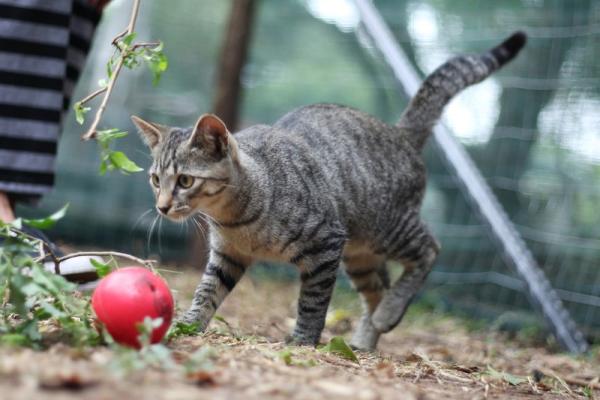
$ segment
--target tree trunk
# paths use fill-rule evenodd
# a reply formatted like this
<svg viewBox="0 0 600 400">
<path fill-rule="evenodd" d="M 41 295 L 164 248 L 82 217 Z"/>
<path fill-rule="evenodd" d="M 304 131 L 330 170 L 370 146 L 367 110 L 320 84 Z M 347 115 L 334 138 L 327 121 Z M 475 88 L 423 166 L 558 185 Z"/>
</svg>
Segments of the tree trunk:
<svg viewBox="0 0 600 400">
<path fill-rule="evenodd" d="M 219 63 L 216 92 L 214 100 L 214 113 L 220 117 L 228 127 L 230 131 L 234 131 L 237 127 L 240 89 L 241 85 L 240 79 L 241 71 L 245 63 L 251 36 L 252 23 L 255 7 L 255 0 L 233 0 L 229 22 L 224 40 Z"/>
<path fill-rule="evenodd" d="M 223 43 L 219 62 L 216 89 L 213 108 L 213 112 L 221 118 L 232 133 L 237 128 L 239 97 L 241 87 L 240 74 L 245 63 L 250 41 L 252 24 L 255 5 L 255 0 L 232 0 L 232 5 L 230 17 Z M 190 262 L 193 266 L 206 264 L 208 251 L 207 239 L 204 234 L 198 232 L 192 240 L 193 244 L 190 255 Z M 204 222 L 200 222 L 202 231 L 208 232 L 208 225 Z"/>
</svg>

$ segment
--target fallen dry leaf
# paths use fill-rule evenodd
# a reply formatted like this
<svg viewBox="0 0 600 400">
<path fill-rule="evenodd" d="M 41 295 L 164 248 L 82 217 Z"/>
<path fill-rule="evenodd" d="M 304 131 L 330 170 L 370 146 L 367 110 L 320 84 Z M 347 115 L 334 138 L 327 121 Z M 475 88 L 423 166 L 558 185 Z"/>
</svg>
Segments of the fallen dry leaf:
<svg viewBox="0 0 600 400">
<path fill-rule="evenodd" d="M 41 378 L 38 383 L 39 387 L 44 390 L 67 390 L 78 391 L 98 384 L 97 380 L 88 377 L 84 377 L 77 373 L 59 373 L 57 374 L 48 375 Z"/>
<path fill-rule="evenodd" d="M 199 370 L 200 371 L 195 371 L 187 374 L 186 376 L 188 380 L 196 385 L 201 386 L 216 386 L 217 383 L 213 374 L 207 371 Z"/>
</svg>

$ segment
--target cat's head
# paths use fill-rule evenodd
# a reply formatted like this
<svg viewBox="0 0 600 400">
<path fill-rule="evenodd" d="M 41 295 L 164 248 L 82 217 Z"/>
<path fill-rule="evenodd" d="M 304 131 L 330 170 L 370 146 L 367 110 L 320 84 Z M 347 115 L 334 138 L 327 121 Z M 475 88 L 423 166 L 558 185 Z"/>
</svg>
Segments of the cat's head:
<svg viewBox="0 0 600 400">
<path fill-rule="evenodd" d="M 238 153 L 236 141 L 219 118 L 210 114 L 205 114 L 199 118 L 194 127 L 184 129 L 165 126 L 145 121 L 133 115 L 132 120 L 137 127 L 142 138 L 151 150 L 153 162 L 149 170 L 150 184 L 156 197 L 156 208 L 159 213 L 173 220 L 183 220 L 198 211 L 207 212 L 225 201 L 230 184 L 235 178 L 236 167 L 238 162 Z"/>
</svg>

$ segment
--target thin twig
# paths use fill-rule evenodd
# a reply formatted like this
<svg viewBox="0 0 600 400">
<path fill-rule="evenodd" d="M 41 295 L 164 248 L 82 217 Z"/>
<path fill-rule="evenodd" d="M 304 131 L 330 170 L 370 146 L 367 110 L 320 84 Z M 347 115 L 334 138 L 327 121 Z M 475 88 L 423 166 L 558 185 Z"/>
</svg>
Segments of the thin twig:
<svg viewBox="0 0 600 400">
<path fill-rule="evenodd" d="M 576 377 L 570 376 L 560 376 L 554 371 L 550 369 L 542 368 L 538 370 L 540 370 L 543 374 L 554 378 L 558 381 L 562 380 L 566 383 L 583 387 L 587 386 L 595 390 L 600 389 L 600 384 L 592 379 L 592 380 L 588 381 Z"/>
<path fill-rule="evenodd" d="M 80 252 L 71 253 L 62 257 L 59 257 L 57 261 L 62 262 L 68 259 L 83 256 L 109 256 L 127 259 L 135 262 L 149 268 L 152 268 L 152 265 L 157 262 L 154 260 L 145 260 L 125 253 L 110 251 L 86 251 Z"/>
<path fill-rule="evenodd" d="M 111 43 L 111 44 L 119 49 L 118 46 L 118 41 L 129 33 L 127 28 L 125 30 L 114 37 Z"/>
<path fill-rule="evenodd" d="M 81 256 L 111 256 L 130 260 L 151 269 L 156 261 L 154 260 L 145 260 L 126 253 L 110 251 L 91 251 L 71 253 L 61 257 L 58 257 L 47 243 L 43 240 L 14 227 L 9 227 L 10 231 L 18 235 L 22 235 L 28 239 L 37 242 L 42 246 L 44 251 L 40 251 L 40 256 L 34 259 L 36 262 L 40 262 L 49 255 L 55 266 L 55 273 L 60 275 L 60 263 L 68 259 L 69 259 Z"/>
<path fill-rule="evenodd" d="M 128 52 L 122 52 L 110 78 L 105 91 L 103 99 L 96 113 L 94 120 L 86 133 L 82 136 L 82 140 L 90 140 L 96 136 L 96 129 L 107 106 L 108 100 L 113 90 L 116 80 L 123 65 Z M 142 0 L 133 0 L 133 5 L 129 23 L 127 29 L 116 38 L 113 41 L 114 44 L 117 40 L 126 35 L 131 34 L 134 30 L 139 10 L 140 2 Z"/>
<path fill-rule="evenodd" d="M 158 41 L 154 41 L 156 42 L 143 42 L 134 44 L 131 48 L 131 50 L 133 50 L 144 47 L 156 47 L 160 45 L 162 43 Z"/>
<path fill-rule="evenodd" d="M 82 105 L 86 103 L 99 95 L 107 91 L 107 87 L 103 87 L 90 94 L 80 101 L 78 102 Z"/>
<path fill-rule="evenodd" d="M 25 237 L 38 243 L 40 247 L 39 252 L 40 256 L 34 260 L 38 262 L 49 256 L 54 264 L 54 269 L 56 274 L 60 274 L 59 260 L 47 242 L 39 238 L 29 234 L 19 229 L 13 227 L 9 227 L 10 231 L 18 235 L 21 235 Z"/>
<path fill-rule="evenodd" d="M 82 140 L 89 140 L 95 138 L 96 134 L 96 129 L 104 112 L 106 108 L 108 100 L 113 89 L 119 72 L 122 67 L 124 62 L 124 58 L 120 58 L 113 72 L 113 74 L 107 86 L 105 94 L 101 103 L 97 111 L 94 119 L 91 126 L 86 133 L 82 136 Z"/>
</svg>

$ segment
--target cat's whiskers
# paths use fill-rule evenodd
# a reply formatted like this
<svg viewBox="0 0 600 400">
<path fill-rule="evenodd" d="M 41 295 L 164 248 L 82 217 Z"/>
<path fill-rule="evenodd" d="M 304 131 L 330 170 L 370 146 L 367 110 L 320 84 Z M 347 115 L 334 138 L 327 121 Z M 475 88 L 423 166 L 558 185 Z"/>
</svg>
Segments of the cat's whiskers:
<svg viewBox="0 0 600 400">
<path fill-rule="evenodd" d="M 155 209 L 154 208 L 153 206 L 152 208 L 150 208 L 144 212 L 139 216 L 131 229 L 132 233 L 133 232 L 143 219 L 146 216 Z"/>
<path fill-rule="evenodd" d="M 185 225 L 186 229 L 186 233 L 189 233 L 190 226 L 189 221 L 190 223 L 189 219 L 184 219 L 183 222 Z"/>
<path fill-rule="evenodd" d="M 161 239 L 162 227 L 163 218 L 161 218 L 159 219 L 158 230 L 158 240 L 159 250 L 159 254 L 162 254 L 162 243 Z"/>
<path fill-rule="evenodd" d="M 153 159 L 151 155 L 139 149 L 136 149 L 135 152 L 141 154 L 146 158 L 152 161 Z"/>
<path fill-rule="evenodd" d="M 208 222 L 207 219 L 203 216 L 205 215 L 199 214 L 195 214 L 194 217 L 196 217 L 200 218 L 200 221 L 203 222 L 208 225 L 209 224 L 209 220 Z M 198 222 L 197 220 L 194 221 Z"/>
<path fill-rule="evenodd" d="M 201 211 L 200 210 L 198 215 L 204 217 L 205 222 L 209 223 L 207 224 L 212 224 L 219 228 L 222 228 L 222 226 L 218 221 L 208 214 L 205 213 Z"/>
<path fill-rule="evenodd" d="M 148 232 L 147 241 L 147 251 L 150 252 L 150 247 L 152 236 L 153 231 L 155 226 L 157 222 L 160 217 L 161 216 L 157 214 L 154 219 L 152 223 Z"/>
<path fill-rule="evenodd" d="M 202 236 L 205 241 L 207 240 L 207 238 L 205 230 L 201 223 L 197 219 L 196 221 L 195 216 L 192 216 L 191 220 L 192 220 L 197 229 L 197 230 Z"/>
<path fill-rule="evenodd" d="M 187 227 L 187 220 L 185 219 L 181 219 L 183 220 L 177 220 L 176 222 L 179 226 L 179 233 L 181 234 L 183 230 L 184 227 L 188 228 Z"/>
</svg>

